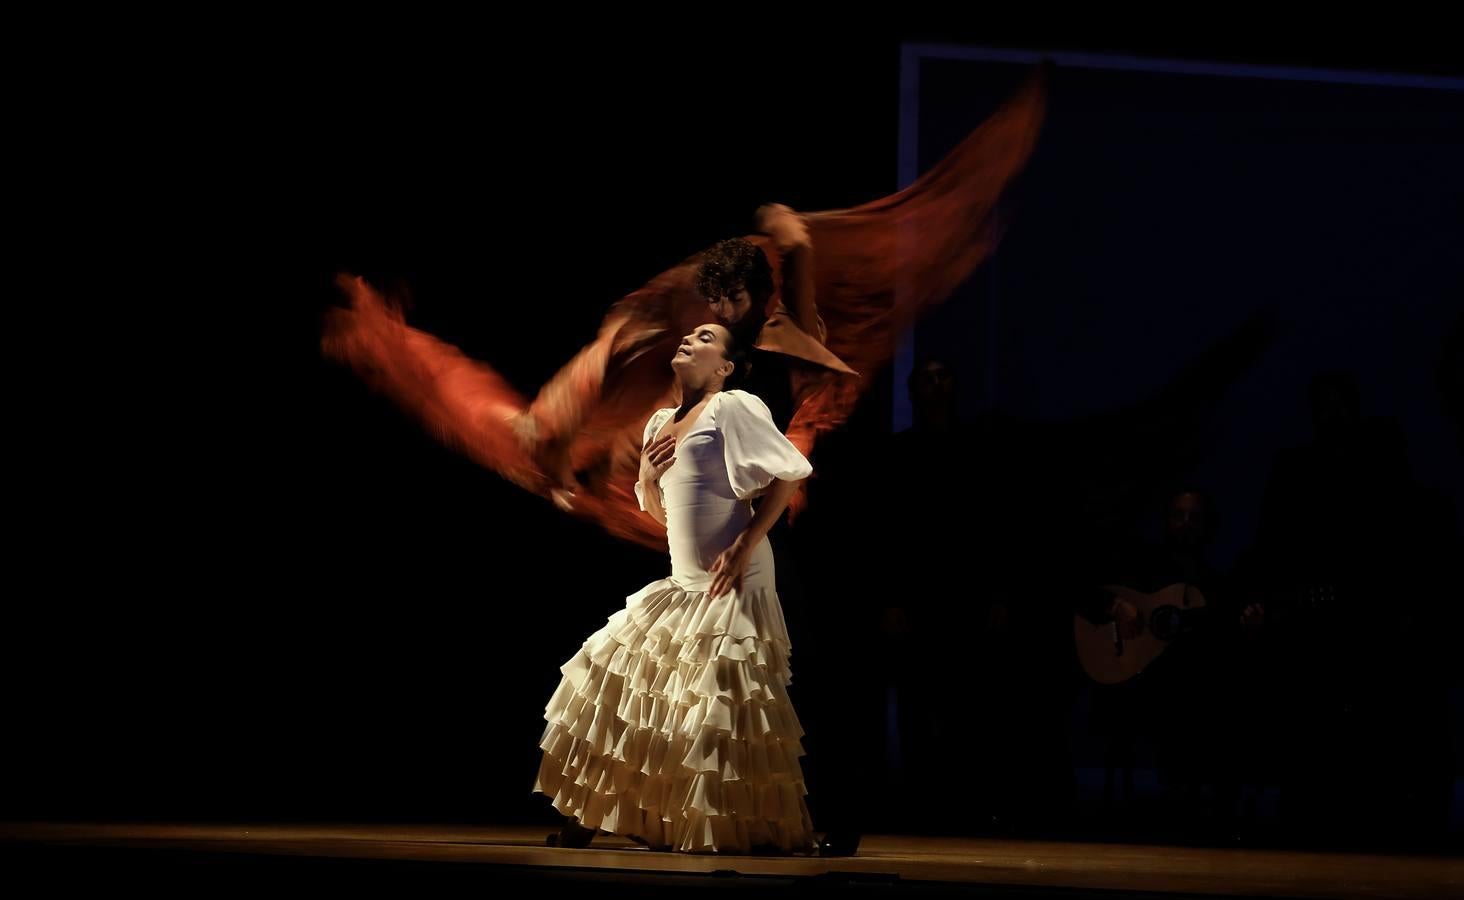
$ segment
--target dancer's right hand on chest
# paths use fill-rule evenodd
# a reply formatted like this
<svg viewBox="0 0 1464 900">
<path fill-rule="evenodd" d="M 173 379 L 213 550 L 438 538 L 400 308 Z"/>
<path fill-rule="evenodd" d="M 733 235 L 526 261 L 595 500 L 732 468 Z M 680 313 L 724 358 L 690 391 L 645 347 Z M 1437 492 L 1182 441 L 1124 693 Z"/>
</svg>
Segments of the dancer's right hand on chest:
<svg viewBox="0 0 1464 900">
<path fill-rule="evenodd" d="M 674 435 L 667 435 L 654 440 L 644 447 L 641 455 L 640 480 L 645 485 L 656 484 L 664 473 L 675 462 L 676 440 Z"/>
</svg>

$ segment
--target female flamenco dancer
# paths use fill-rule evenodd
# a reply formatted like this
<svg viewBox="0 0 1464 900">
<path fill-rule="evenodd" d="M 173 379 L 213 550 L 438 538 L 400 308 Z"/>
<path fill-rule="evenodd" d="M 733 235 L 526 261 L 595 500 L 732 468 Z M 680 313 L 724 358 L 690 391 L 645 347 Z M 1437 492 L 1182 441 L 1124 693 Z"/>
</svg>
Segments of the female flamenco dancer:
<svg viewBox="0 0 1464 900">
<path fill-rule="evenodd" d="M 775 585 L 773 556 L 767 534 L 812 466 L 776 427 L 766 406 L 755 395 L 730 388 L 744 369 L 746 352 L 730 330 L 714 321 L 690 329 L 670 360 L 680 403 L 655 412 L 646 423 L 636 493 L 644 513 L 666 528 L 672 573 L 638 591 L 561 667 L 562 679 L 547 708 L 537 789 L 570 819 L 555 843 L 585 847 L 596 830 L 629 835 L 653 847 L 693 852 L 810 852 L 814 842 L 800 763 L 802 730 L 788 697 L 790 643 Z"/>
</svg>

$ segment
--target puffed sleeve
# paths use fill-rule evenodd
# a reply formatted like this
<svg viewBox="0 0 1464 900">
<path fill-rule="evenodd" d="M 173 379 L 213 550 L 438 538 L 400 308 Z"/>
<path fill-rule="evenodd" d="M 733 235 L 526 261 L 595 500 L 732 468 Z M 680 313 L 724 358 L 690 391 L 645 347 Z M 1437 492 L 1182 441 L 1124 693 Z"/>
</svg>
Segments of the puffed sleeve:
<svg viewBox="0 0 1464 900">
<path fill-rule="evenodd" d="M 723 393 L 717 413 L 717 426 L 722 434 L 726 465 L 731 486 L 738 499 L 745 499 L 765 489 L 775 480 L 797 481 L 808 477 L 812 471 L 810 463 L 777 428 L 765 403 L 753 394 L 734 390 Z"/>
</svg>

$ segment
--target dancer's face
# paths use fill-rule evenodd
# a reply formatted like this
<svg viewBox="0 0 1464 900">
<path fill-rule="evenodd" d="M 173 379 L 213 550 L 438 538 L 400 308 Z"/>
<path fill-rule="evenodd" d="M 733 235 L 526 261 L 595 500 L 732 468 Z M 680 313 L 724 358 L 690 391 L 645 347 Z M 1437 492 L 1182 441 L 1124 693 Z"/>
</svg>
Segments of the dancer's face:
<svg viewBox="0 0 1464 900">
<path fill-rule="evenodd" d="M 720 323 L 730 325 L 739 322 L 750 310 L 752 303 L 750 294 L 744 287 L 731 295 L 708 300 L 712 313 Z"/>
<path fill-rule="evenodd" d="M 726 379 L 736 366 L 725 356 L 732 337 L 727 329 L 720 324 L 709 323 L 697 327 L 684 336 L 672 360 L 672 368 L 684 383 L 699 386 L 704 385 L 717 378 Z"/>
</svg>

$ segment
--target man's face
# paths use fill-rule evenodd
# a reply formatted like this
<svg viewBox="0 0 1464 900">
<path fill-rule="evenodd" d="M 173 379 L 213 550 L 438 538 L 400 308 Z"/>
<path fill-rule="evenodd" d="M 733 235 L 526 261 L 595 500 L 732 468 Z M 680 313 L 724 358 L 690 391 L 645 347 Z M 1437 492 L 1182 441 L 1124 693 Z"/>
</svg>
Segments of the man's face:
<svg viewBox="0 0 1464 900">
<path fill-rule="evenodd" d="M 1172 546 L 1196 548 L 1203 543 L 1207 535 L 1208 521 L 1203 499 L 1197 494 L 1187 492 L 1176 496 L 1172 501 L 1169 508 L 1165 527 L 1166 537 Z"/>
<path fill-rule="evenodd" d="M 721 324 L 730 325 L 739 322 L 750 310 L 752 302 L 749 292 L 744 288 L 739 288 L 736 292 L 729 295 L 708 300 L 713 315 Z"/>
<path fill-rule="evenodd" d="M 953 374 L 947 366 L 937 361 L 931 361 L 924 364 L 917 374 L 910 386 L 910 396 L 913 405 L 925 411 L 934 412 L 944 412 L 953 409 L 955 385 Z"/>
</svg>

